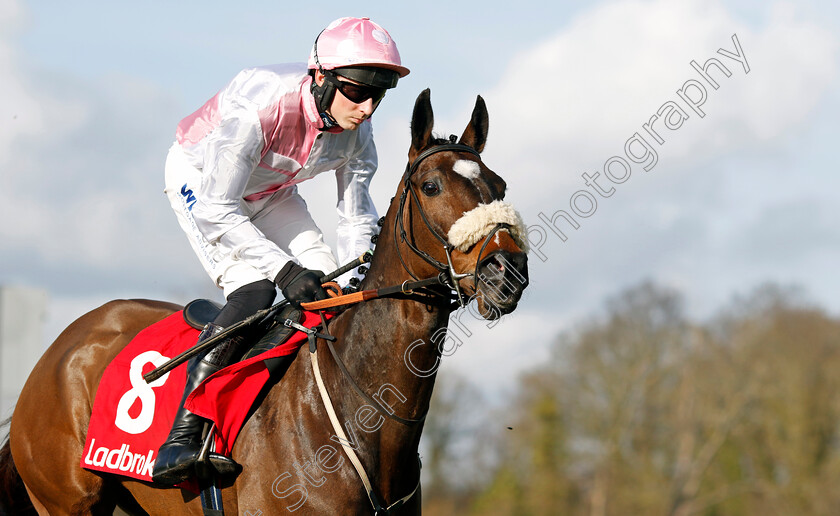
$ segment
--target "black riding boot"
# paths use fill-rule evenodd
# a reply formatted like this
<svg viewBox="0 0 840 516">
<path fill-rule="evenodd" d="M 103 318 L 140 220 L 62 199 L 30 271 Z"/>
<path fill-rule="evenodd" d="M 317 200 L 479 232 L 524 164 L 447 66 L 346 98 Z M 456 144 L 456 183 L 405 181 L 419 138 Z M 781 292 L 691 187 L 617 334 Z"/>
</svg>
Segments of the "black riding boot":
<svg viewBox="0 0 840 516">
<path fill-rule="evenodd" d="M 164 444 L 160 448 L 153 469 L 153 481 L 158 484 L 172 486 L 191 478 L 195 473 L 194 466 L 198 458 L 202 445 L 201 433 L 206 420 L 190 412 L 183 407 L 188 396 L 202 381 L 228 364 L 243 339 L 237 335 L 224 340 L 217 346 L 206 353 L 203 358 L 199 356 L 192 358 L 188 363 L 188 376 L 182 399 L 170 432 Z M 202 342 L 221 332 L 224 328 L 209 323 L 199 335 L 198 342 Z"/>
</svg>

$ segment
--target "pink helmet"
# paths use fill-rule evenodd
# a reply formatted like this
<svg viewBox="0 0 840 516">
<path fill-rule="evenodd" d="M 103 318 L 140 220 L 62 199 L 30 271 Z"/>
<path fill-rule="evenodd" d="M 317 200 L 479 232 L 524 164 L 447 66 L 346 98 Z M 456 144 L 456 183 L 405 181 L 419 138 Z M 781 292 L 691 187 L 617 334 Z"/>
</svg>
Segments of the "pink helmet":
<svg viewBox="0 0 840 516">
<path fill-rule="evenodd" d="M 386 30 L 366 17 L 362 18 L 345 17 L 334 21 L 322 31 L 316 39 L 308 61 L 308 68 L 328 70 L 350 66 L 367 66 L 390 69 L 398 73 L 399 77 L 405 77 L 410 70 L 402 66 L 400 57 L 396 44 Z"/>
</svg>

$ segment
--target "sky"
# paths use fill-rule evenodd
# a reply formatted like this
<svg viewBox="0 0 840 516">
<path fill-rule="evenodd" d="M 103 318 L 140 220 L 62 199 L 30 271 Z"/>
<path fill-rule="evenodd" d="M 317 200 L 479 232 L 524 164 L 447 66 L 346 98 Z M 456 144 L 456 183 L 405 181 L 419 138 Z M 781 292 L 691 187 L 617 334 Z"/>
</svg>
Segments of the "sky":
<svg viewBox="0 0 840 516">
<path fill-rule="evenodd" d="M 458 346 L 442 365 L 495 394 L 511 390 L 519 373 L 547 358 L 551 337 L 577 325 L 618 292 L 648 279 L 683 293 L 690 316 L 709 318 L 733 297 L 768 281 L 800 286 L 813 301 L 834 314 L 840 313 L 840 193 L 838 53 L 840 10 L 836 2 L 695 1 L 517 2 L 472 1 L 417 4 L 370 2 L 353 6 L 329 1 L 291 6 L 278 2 L 31 2 L 0 0 L 0 285 L 30 286 L 49 293 L 43 345 L 47 346 L 71 320 L 111 299 L 143 297 L 183 303 L 198 297 L 221 298 L 190 249 L 163 194 L 163 163 L 177 123 L 215 94 L 239 70 L 254 65 L 305 60 L 316 34 L 335 17 L 368 16 L 390 30 L 411 73 L 385 99 L 372 120 L 381 162 L 371 193 L 383 214 L 407 161 L 411 109 L 419 92 L 430 87 L 438 134 L 462 133 L 478 94 L 487 101 L 491 132 L 482 159 L 509 183 L 508 198 L 522 213 L 535 249 L 530 256 L 530 285 L 517 311 L 494 324 L 462 313 Z M 302 184 L 300 188 L 329 243 L 335 242 L 335 184 L 331 173 Z"/>
</svg>

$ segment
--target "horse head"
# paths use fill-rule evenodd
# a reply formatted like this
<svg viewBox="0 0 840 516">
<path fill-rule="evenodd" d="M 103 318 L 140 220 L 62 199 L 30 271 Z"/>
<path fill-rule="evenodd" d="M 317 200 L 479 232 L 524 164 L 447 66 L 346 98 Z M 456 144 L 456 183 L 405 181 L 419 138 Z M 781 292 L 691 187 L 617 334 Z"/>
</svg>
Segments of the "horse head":
<svg viewBox="0 0 840 516">
<path fill-rule="evenodd" d="M 439 274 L 457 294 L 463 306 L 465 298 L 475 297 L 480 313 L 487 319 L 496 319 L 514 310 L 528 282 L 526 232 L 520 216 L 511 204 L 504 202 L 506 182 L 480 159 L 488 134 L 488 113 L 483 99 L 478 95 L 470 121 L 460 138 L 441 139 L 432 135 L 434 120 L 428 88 L 419 95 L 415 104 L 411 125 L 411 146 L 408 154 L 409 162 L 403 178 L 397 211 L 394 215 L 393 236 L 403 269 L 415 279 Z"/>
</svg>

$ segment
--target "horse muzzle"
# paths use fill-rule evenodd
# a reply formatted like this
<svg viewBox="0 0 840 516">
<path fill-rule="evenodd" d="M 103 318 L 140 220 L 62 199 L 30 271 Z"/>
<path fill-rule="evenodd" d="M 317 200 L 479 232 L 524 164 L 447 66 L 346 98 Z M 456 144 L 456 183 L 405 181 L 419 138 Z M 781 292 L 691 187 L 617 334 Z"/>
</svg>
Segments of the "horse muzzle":
<svg viewBox="0 0 840 516">
<path fill-rule="evenodd" d="M 493 320 L 511 312 L 515 309 L 525 289 L 529 284 L 526 252 L 514 252 L 507 250 L 500 249 L 492 252 L 479 263 L 477 269 L 477 284 L 475 296 L 477 300 L 480 313 L 485 319 Z"/>
</svg>

